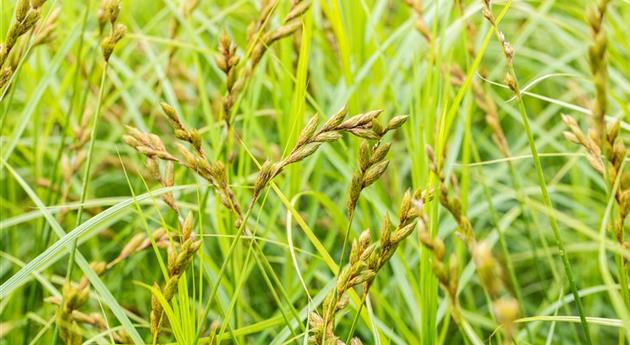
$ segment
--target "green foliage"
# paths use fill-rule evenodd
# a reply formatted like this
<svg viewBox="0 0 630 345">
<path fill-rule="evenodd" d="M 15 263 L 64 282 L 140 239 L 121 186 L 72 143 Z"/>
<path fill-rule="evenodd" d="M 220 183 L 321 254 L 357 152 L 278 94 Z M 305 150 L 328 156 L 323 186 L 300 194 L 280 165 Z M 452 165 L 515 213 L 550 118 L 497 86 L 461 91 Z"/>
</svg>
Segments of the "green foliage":
<svg viewBox="0 0 630 345">
<path fill-rule="evenodd" d="M 630 174 L 625 167 L 630 126 L 630 8 L 625 1 L 349 0 L 170 0 L 0 1 L 0 344 L 108 344 L 112 343 L 245 344 L 630 344 L 630 291 L 628 287 Z"/>
</svg>

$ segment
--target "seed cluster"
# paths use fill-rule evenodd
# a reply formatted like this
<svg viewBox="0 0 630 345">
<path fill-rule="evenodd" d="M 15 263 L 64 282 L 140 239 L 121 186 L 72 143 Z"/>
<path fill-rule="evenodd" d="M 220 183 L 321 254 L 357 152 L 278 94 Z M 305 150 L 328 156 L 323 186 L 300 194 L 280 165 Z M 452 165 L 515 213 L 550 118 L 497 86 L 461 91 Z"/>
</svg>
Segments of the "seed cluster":
<svg viewBox="0 0 630 345">
<path fill-rule="evenodd" d="M 589 50 L 589 59 L 592 76 L 592 81 L 596 94 L 592 106 L 592 120 L 587 133 L 583 132 L 575 119 L 568 115 L 563 115 L 563 120 L 570 130 L 563 133 L 566 139 L 583 147 L 586 151 L 588 161 L 593 168 L 603 176 L 608 186 L 612 188 L 619 179 L 619 186 L 613 191 L 618 211 L 613 222 L 614 233 L 618 244 L 630 249 L 630 242 L 625 241 L 624 230 L 625 221 L 630 213 L 630 173 L 623 170 L 623 163 L 628 154 L 626 146 L 620 135 L 620 120 L 615 120 L 610 125 L 606 125 L 605 116 L 607 105 L 607 98 L 608 64 L 606 52 L 607 42 L 607 36 L 603 25 L 608 4 L 607 0 L 600 0 L 587 10 L 587 18 L 592 34 L 592 40 Z M 627 260 L 623 260 L 625 267 Z"/>
<path fill-rule="evenodd" d="M 471 84 L 472 92 L 478 107 L 485 113 L 485 120 L 491 131 L 493 140 L 504 157 L 510 157 L 510 152 L 506 137 L 500 122 L 499 114 L 495 103 L 491 96 L 486 92 L 477 80 L 473 80 Z M 461 86 L 463 85 L 466 77 L 460 66 L 452 66 L 450 70 L 452 79 L 451 80 L 454 85 Z"/>
<path fill-rule="evenodd" d="M 343 132 L 347 132 L 361 138 L 376 139 L 380 138 L 388 131 L 399 127 L 406 121 L 407 117 L 403 115 L 392 118 L 385 129 L 377 119 L 383 110 L 375 110 L 356 115 L 344 121 L 348 110 L 344 107 L 324 123 L 318 131 L 319 116 L 315 115 L 309 120 L 301 132 L 294 147 L 287 157 L 276 163 L 264 162 L 255 184 L 254 195 L 258 194 L 271 178 L 276 176 L 288 165 L 300 161 L 314 153 L 323 143 L 335 141 L 341 138 Z M 381 162 L 387 152 L 387 150 L 380 149 L 379 157 L 374 156 L 374 163 L 369 165 L 366 169 L 380 162 L 382 167 L 370 170 L 370 174 L 358 180 L 353 177 L 351 189 L 363 189 L 376 180 L 384 171 L 386 165 Z"/>
<path fill-rule="evenodd" d="M 595 100 L 592 107 L 592 115 L 591 132 L 590 134 L 597 145 L 601 145 L 605 142 L 606 130 L 605 116 L 607 108 L 607 98 L 608 66 L 606 50 L 607 48 L 607 35 L 604 26 L 604 20 L 609 0 L 599 0 L 589 8 L 586 15 L 591 31 L 592 37 L 592 41 L 589 47 L 589 60 L 592 76 L 592 81 L 595 88 L 596 94 Z"/>
<path fill-rule="evenodd" d="M 173 161 L 182 164 L 209 182 L 219 193 L 223 206 L 236 216 L 234 227 L 241 233 L 250 234 L 248 229 L 243 226 L 246 220 L 239 202 L 232 191 L 227 181 L 227 175 L 223 164 L 219 161 L 210 162 L 203 146 L 203 140 L 197 129 L 187 130 L 176 110 L 164 102 L 161 106 L 178 140 L 189 143 L 192 150 L 181 144 L 177 144 L 181 159 L 170 153 L 159 136 L 141 131 L 133 127 L 128 127 L 127 134 L 123 136 L 124 142 L 146 156 L 149 169 L 154 177 L 165 187 L 173 186 Z M 346 132 L 361 138 L 376 139 L 380 138 L 389 131 L 400 127 L 407 120 L 407 116 L 394 116 L 384 128 L 377 119 L 383 110 L 370 111 L 347 118 L 348 109 L 344 107 L 326 121 L 318 129 L 319 115 L 315 115 L 310 118 L 301 132 L 294 147 L 286 157 L 276 162 L 266 161 L 262 166 L 256 178 L 253 190 L 246 214 L 250 212 L 263 189 L 289 165 L 299 162 L 316 152 L 323 143 L 337 141 L 342 137 L 342 133 Z M 154 283 L 154 294 L 152 299 L 151 328 L 154 339 L 160 334 L 163 310 L 155 293 L 162 292 L 167 302 L 173 298 L 180 276 L 201 244 L 200 240 L 195 240 L 190 237 L 191 221 L 188 216 L 182 227 L 184 229 L 179 251 L 169 244 L 169 278 L 163 289 Z M 386 165 L 381 162 L 388 150 L 380 150 L 365 151 L 365 172 L 361 182 L 361 188 L 367 187 L 381 175 Z M 400 231 L 394 232 L 390 240 L 383 248 L 384 257 L 390 258 L 399 241 L 408 235 L 413 227 L 407 227 Z M 164 202 L 179 214 L 178 209 L 171 194 L 167 192 L 163 197 Z M 159 160 L 166 161 L 166 178 L 160 173 Z M 375 169 L 369 167 L 380 165 L 384 168 Z"/>
<path fill-rule="evenodd" d="M 617 215 L 613 225 L 615 232 L 615 237 L 620 245 L 630 248 L 630 242 L 625 241 L 624 236 L 624 224 L 626 219 L 630 213 L 630 173 L 623 170 L 623 163 L 628 154 L 628 151 L 623 140 L 619 135 L 620 128 L 620 124 L 619 120 L 614 121 L 606 130 L 604 140 L 601 145 L 597 144 L 596 138 L 593 134 L 596 130 L 591 128 L 589 136 L 583 132 L 574 118 L 568 115 L 563 115 L 563 120 L 569 129 L 564 134 L 566 139 L 584 147 L 587 154 L 586 156 L 591 166 L 596 170 L 605 178 L 608 185 L 613 188 L 618 178 L 620 182 L 618 188 L 614 190 L 615 201 L 618 209 Z"/>
<path fill-rule="evenodd" d="M 245 65 L 239 68 L 240 59 L 236 54 L 236 47 L 226 33 L 221 36 L 219 49 L 220 53 L 216 59 L 218 67 L 226 74 L 226 91 L 223 101 L 224 120 L 228 129 L 232 124 L 232 111 L 235 104 L 265 53 L 273 43 L 296 32 L 302 26 L 301 17 L 310 7 L 310 0 L 292 1 L 292 6 L 284 20 L 282 25 L 274 29 L 265 28 L 277 5 L 277 1 L 262 1 L 259 19 L 252 22 L 248 28 L 248 41 L 252 43 L 248 50 L 248 59 L 244 60 Z"/>
<path fill-rule="evenodd" d="M 193 257 L 202 245 L 202 241 L 197 239 L 193 235 L 193 219 L 192 212 L 189 212 L 182 225 L 179 249 L 172 240 L 168 245 L 167 249 L 168 255 L 167 267 L 168 271 L 168 279 L 162 288 L 156 283 L 153 284 L 152 291 L 151 308 L 150 317 L 151 333 L 156 340 L 159 335 L 164 315 L 163 307 L 159 300 L 157 294 L 161 293 L 166 302 L 170 302 L 177 290 L 177 284 L 190 263 Z"/>
<path fill-rule="evenodd" d="M 382 143 L 383 136 L 388 132 L 396 129 L 403 125 L 408 119 L 408 115 L 399 115 L 392 118 L 385 127 L 380 122 L 378 118 L 374 117 L 371 121 L 371 129 L 366 129 L 360 128 L 350 132 L 365 139 L 360 146 L 359 159 L 359 169 L 353 174 L 349 192 L 348 202 L 347 206 L 350 218 L 354 212 L 361 191 L 376 181 L 384 173 L 390 163 L 385 158 L 391 146 L 389 143 Z M 368 140 L 377 140 L 372 146 Z"/>
<path fill-rule="evenodd" d="M 89 282 L 87 278 L 83 277 L 79 285 L 73 286 L 70 282 L 66 282 L 63 287 L 63 302 L 57 312 L 57 323 L 59 326 L 59 330 L 60 337 L 66 345 L 75 345 L 82 344 L 82 336 L 77 322 L 73 317 L 73 312 L 77 310 L 87 302 L 89 295 Z M 105 270 L 105 264 L 101 262 L 91 264 L 91 268 L 99 275 Z"/>
<path fill-rule="evenodd" d="M 15 70 L 16 65 L 10 64 L 5 66 L 10 54 L 18 42 L 19 38 L 35 27 L 41 16 L 42 7 L 47 0 L 18 0 L 15 9 L 15 19 L 9 27 L 4 43 L 0 44 L 0 91 L 7 84 Z M 51 32 L 52 28 L 48 26 L 47 32 Z M 45 36 L 41 36 L 43 41 Z"/>
<path fill-rule="evenodd" d="M 431 32 L 428 27 L 424 18 L 424 6 L 422 0 L 405 0 L 405 3 L 411 8 L 414 13 L 416 17 L 415 25 L 416 29 L 421 35 L 429 45 L 432 41 L 432 37 Z"/>
<path fill-rule="evenodd" d="M 502 326 L 502 331 L 505 337 L 504 344 L 512 344 L 515 327 L 514 322 L 519 314 L 519 305 L 516 299 L 512 297 L 504 286 L 502 280 L 496 278 L 502 276 L 502 271 L 492 253 L 490 245 L 484 240 L 478 242 L 474 236 L 472 224 L 462 209 L 460 197 L 450 195 L 445 176 L 440 165 L 437 161 L 432 148 L 427 146 L 427 155 L 430 160 L 432 172 L 437 176 L 440 182 L 439 202 L 451 215 L 455 220 L 458 226 L 458 233 L 466 245 L 470 254 L 474 260 L 481 284 L 492 300 L 493 308 L 493 313 Z M 429 233 L 421 233 L 420 238 L 424 245 L 434 253 L 433 270 L 440 283 L 450 298 L 454 318 L 457 323 L 461 323 L 461 312 L 458 305 L 457 290 L 459 275 L 458 261 L 456 257 L 449 258 L 448 262 L 444 262 L 445 251 L 443 242 L 438 238 L 433 238 Z M 451 188 L 457 191 L 457 180 L 455 175 L 451 175 Z"/>
<path fill-rule="evenodd" d="M 90 294 L 90 286 L 88 278 L 83 276 L 78 283 L 65 281 L 62 291 L 62 297 L 47 297 L 45 301 L 57 306 L 56 320 L 61 340 L 67 345 L 78 345 L 83 344 L 83 333 L 80 324 L 90 325 L 100 330 L 105 331 L 109 329 L 109 325 L 100 313 L 85 313 L 79 310 L 87 304 Z M 137 234 L 124 246 L 117 257 L 109 262 L 97 261 L 91 263 L 90 267 L 97 275 L 102 276 L 115 266 L 134 254 L 142 252 L 151 246 L 151 241 L 146 234 Z M 157 229 L 151 235 L 159 248 L 173 248 L 180 245 L 169 242 L 168 233 L 163 229 Z M 117 330 L 112 332 L 112 337 L 116 343 L 131 343 L 130 339 L 124 330 Z"/>
<path fill-rule="evenodd" d="M 117 22 L 121 7 L 120 0 L 105 0 L 102 4 L 100 20 L 103 22 L 109 22 L 111 26 L 110 34 L 103 39 L 101 43 L 101 46 L 103 57 L 106 63 L 108 62 L 117 44 L 124 36 L 126 32 L 126 26 Z"/>
<path fill-rule="evenodd" d="M 382 225 L 380 241 L 371 243 L 369 228 L 363 231 L 359 237 L 353 241 L 348 264 L 341 269 L 334 290 L 327 294 L 323 303 L 321 316 L 315 312 L 310 314 L 309 319 L 312 334 L 309 338 L 309 343 L 318 345 L 329 344 L 337 345 L 345 343 L 334 334 L 335 316 L 348 305 L 347 292 L 358 286 L 362 286 L 364 300 L 378 272 L 384 267 L 394 254 L 400 243 L 411 234 L 418 224 L 418 219 L 422 220 L 419 224 L 425 224 L 426 220 L 422 206 L 432 197 L 430 192 L 418 190 L 413 195 L 408 191 L 404 194 L 399 213 L 399 224 L 394 228 L 387 214 Z M 351 344 L 360 344 L 360 340 L 356 337 Z"/>
</svg>

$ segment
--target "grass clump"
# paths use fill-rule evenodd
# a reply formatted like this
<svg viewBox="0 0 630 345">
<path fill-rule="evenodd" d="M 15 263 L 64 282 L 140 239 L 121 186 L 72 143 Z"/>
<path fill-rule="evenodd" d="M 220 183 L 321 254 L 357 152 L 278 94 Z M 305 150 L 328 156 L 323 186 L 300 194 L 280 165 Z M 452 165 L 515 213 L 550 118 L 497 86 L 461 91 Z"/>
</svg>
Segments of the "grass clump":
<svg viewBox="0 0 630 345">
<path fill-rule="evenodd" d="M 0 344 L 399 344 L 630 344 L 630 293 L 628 287 L 630 176 L 627 172 L 630 84 L 627 60 L 630 8 L 616 1 L 369 1 L 357 0 L 155 1 L 140 0 L 56 1 L 18 0 L 0 5 Z"/>
</svg>

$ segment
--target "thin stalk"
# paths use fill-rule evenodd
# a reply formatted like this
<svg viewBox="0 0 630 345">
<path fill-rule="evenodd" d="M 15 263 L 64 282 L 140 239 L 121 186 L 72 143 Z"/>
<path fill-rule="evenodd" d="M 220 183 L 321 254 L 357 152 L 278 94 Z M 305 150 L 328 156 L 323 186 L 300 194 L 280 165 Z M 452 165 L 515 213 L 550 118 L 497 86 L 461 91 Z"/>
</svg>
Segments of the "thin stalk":
<svg viewBox="0 0 630 345">
<path fill-rule="evenodd" d="M 82 189 L 76 218 L 75 227 L 78 227 L 81 223 L 85 200 L 87 195 L 87 191 L 93 156 L 96 134 L 96 130 L 102 106 L 102 100 L 104 93 L 104 88 L 108 66 L 109 64 L 105 62 L 101 77 L 97 102 L 97 107 L 95 112 L 91 130 L 90 139 L 87 156 L 82 185 Z M 72 273 L 74 259 L 77 245 L 77 239 L 75 239 L 72 246 L 66 277 L 68 282 Z"/>
<path fill-rule="evenodd" d="M 366 300 L 368 295 L 371 284 L 367 286 L 362 296 L 360 304 L 356 314 L 355 315 L 352 322 L 351 327 L 346 340 L 346 344 L 350 344 L 351 339 L 354 334 L 355 329 L 358 323 L 358 319 Z"/>
<path fill-rule="evenodd" d="M 517 78 L 512 64 L 508 64 L 509 68 L 508 73 L 513 76 L 513 91 L 518 103 L 519 111 L 527 137 L 530 149 L 533 159 L 539 186 L 543 199 L 543 203 L 548 209 L 553 210 L 553 205 L 547 187 L 542 167 L 531 128 L 529 122 L 527 111 L 519 88 Z M 555 215 L 552 211 L 548 217 L 553 233 L 556 244 L 559 249 L 559 253 L 562 260 L 563 267 L 575 301 L 579 315 L 586 344 L 592 344 L 590 333 L 583 306 L 578 291 L 570 264 L 560 232 Z"/>
<path fill-rule="evenodd" d="M 260 268 L 262 266 L 263 270 L 262 271 L 264 276 L 266 276 L 265 269 L 268 271 L 273 281 L 277 286 L 280 292 L 282 297 L 286 300 L 290 311 L 292 315 L 296 320 L 300 319 L 299 315 L 297 311 L 291 302 L 289 297 L 282 284 L 263 252 L 258 243 L 254 237 L 252 237 L 252 242 L 251 246 L 255 249 L 254 256 Z M 299 327 L 303 331 L 305 330 L 304 326 L 298 322 Z M 269 283 L 269 287 L 273 290 L 273 284 Z"/>
<path fill-rule="evenodd" d="M 630 292 L 628 286 L 628 278 L 625 259 L 621 254 L 616 254 L 615 258 L 617 269 L 619 272 L 619 284 L 621 292 L 621 296 L 626 306 L 626 309 L 630 309 Z M 625 333 L 622 327 L 619 331 L 619 344 L 624 344 L 627 340 L 630 344 L 630 338 L 625 338 Z"/>
<path fill-rule="evenodd" d="M 225 259 L 222 264 L 217 275 L 217 280 L 212 289 L 209 296 L 208 301 L 202 313 L 202 320 L 206 318 L 209 313 L 212 302 L 215 298 L 218 291 L 218 287 L 220 286 L 221 277 L 224 275 L 231 257 L 239 241 L 243 234 L 246 227 L 245 224 L 250 215 L 252 211 L 252 207 L 248 207 L 247 211 L 243 217 L 243 220 L 230 246 L 226 255 Z M 199 328 L 195 337 L 193 344 L 197 344 L 200 336 L 202 328 Z"/>
<path fill-rule="evenodd" d="M 51 181 L 51 187 L 48 191 L 46 196 L 47 204 L 51 204 L 53 200 L 53 191 L 57 189 L 61 184 L 60 174 L 54 174 L 58 169 L 64 149 L 64 144 L 67 134 L 67 130 L 74 107 L 78 87 L 78 83 L 82 58 L 82 52 L 84 41 L 84 35 L 87 25 L 87 20 L 91 5 L 91 1 L 88 1 L 83 16 L 82 27 L 77 50 L 77 61 L 75 70 L 73 75 L 72 94 L 70 101 L 68 110 L 60 129 L 61 137 L 59 148 L 58 148 L 53 165 L 53 175 Z M 45 222 L 41 224 L 44 240 L 40 243 L 38 252 L 40 252 L 47 246 L 50 236 L 51 231 L 49 223 Z M 58 324 L 55 323 L 53 338 L 53 345 L 56 345 L 58 330 Z M 30 318 L 27 321 L 27 333 L 30 323 Z M 32 290 L 31 296 L 36 292 Z M 30 300 L 26 302 L 30 304 Z"/>
<path fill-rule="evenodd" d="M 206 318 L 209 313 L 211 305 L 217 294 L 221 279 L 225 274 L 227 267 L 246 228 L 246 224 L 253 210 L 257 197 L 254 197 L 251 201 L 242 219 L 242 222 L 229 248 L 224 261 L 221 266 L 217 275 L 217 279 L 211 291 L 206 305 L 202 314 L 202 320 Z M 289 300 L 279 280 L 273 271 L 271 275 L 279 286 L 282 294 L 285 299 Z M 193 344 L 197 344 L 201 335 L 202 328 L 199 328 L 196 334 Z M 294 317 L 299 320 L 299 317 L 292 304 L 289 302 L 291 311 Z M 267 263 L 267 267 L 261 266 L 261 270 L 270 269 L 271 267 L 263 254 L 263 263 Z M 260 251 L 260 247 L 258 247 L 256 242 L 252 240 L 252 246 L 258 251 Z"/>
<path fill-rule="evenodd" d="M 520 308 L 521 315 L 527 315 L 520 285 L 515 272 L 513 263 L 507 246 L 507 242 L 499 221 L 498 215 L 494 207 L 490 190 L 482 177 L 480 176 L 479 180 L 485 196 L 492 221 L 497 232 L 502 253 L 504 257 L 510 281 Z M 470 144 L 474 159 L 477 163 L 481 161 L 477 147 L 473 140 Z M 528 328 L 526 328 L 529 340 L 532 341 L 532 335 Z"/>
<path fill-rule="evenodd" d="M 290 322 L 288 317 L 285 311 L 282 307 L 281 300 L 277 293 L 272 287 L 273 287 L 272 283 L 269 278 L 265 271 L 261 271 L 263 278 L 268 286 L 270 287 L 270 291 L 276 303 L 281 314 L 293 336 L 298 337 L 294 330 L 290 326 Z M 219 331 L 218 336 L 219 339 L 222 339 L 227 327 L 229 324 L 228 319 L 230 318 L 236 304 L 239 295 L 238 291 L 235 291 L 228 307 L 224 316 L 224 322 Z M 252 254 L 255 258 L 257 254 L 253 250 L 254 246 L 250 246 L 247 252 L 245 260 L 245 265 L 249 264 Z M 238 281 L 238 285 L 236 286 L 236 290 L 240 290 L 245 280 L 243 275 Z M 258 258 L 254 259 L 259 262 Z"/>
<path fill-rule="evenodd" d="M 489 0 L 483 0 L 484 17 L 489 21 L 497 39 L 500 44 L 508 67 L 506 78 L 506 82 L 516 98 L 520 115 L 527 137 L 529 146 L 533 159 L 539 186 L 543 199 L 544 206 L 551 211 L 554 210 L 553 205 L 547 187 L 538 152 L 536 148 L 535 141 L 529 122 L 527 111 L 522 97 L 513 63 L 513 50 L 498 27 L 503 11 L 495 20 Z M 556 244 L 559 249 L 565 273 L 574 297 L 580 318 L 583 331 L 586 340 L 586 344 L 591 345 L 591 338 L 583 307 L 568 259 L 554 212 L 549 213 L 548 219 L 552 229 Z M 504 9 L 508 8 L 511 4 L 513 0 L 509 0 Z"/>
<path fill-rule="evenodd" d="M 525 229 L 536 264 L 536 269 L 541 280 L 542 278 L 542 274 L 538 264 L 538 253 L 530 230 L 536 227 L 531 224 L 532 220 L 532 216 L 525 207 L 524 199 L 522 189 L 518 181 L 516 171 L 513 162 L 508 159 L 512 156 L 508 156 L 507 159 L 508 169 L 510 176 L 511 183 L 515 193 L 520 212 L 523 217 Z M 557 280 L 559 280 L 555 264 L 549 251 L 547 242 L 544 237 L 541 231 L 538 231 L 543 248 L 543 250 L 549 262 L 549 266 L 553 276 Z"/>
<path fill-rule="evenodd" d="M 262 275 L 265 281 L 269 287 L 272 294 L 285 321 L 290 332 L 297 338 L 297 335 L 292 327 L 288 316 L 282 307 L 281 301 L 281 297 L 285 299 L 288 305 L 291 315 L 294 319 L 298 321 L 297 323 L 301 331 L 304 332 L 305 330 L 304 326 L 300 321 L 299 315 L 295 309 L 293 305 L 289 299 L 281 283 L 275 274 L 270 275 L 278 286 L 281 293 L 281 296 L 278 296 L 277 292 L 273 289 L 273 282 L 269 278 L 269 276 L 265 270 L 261 270 Z M 265 256 L 258 253 L 258 250 L 254 250 L 254 257 L 260 267 L 262 261 L 258 255 Z M 256 240 L 252 238 L 252 243 L 251 247 L 258 249 Z M 270 264 L 265 258 L 262 263 Z M 271 267 L 265 267 L 272 272 Z"/>
<path fill-rule="evenodd" d="M 469 70 L 466 75 L 466 78 L 447 110 L 445 102 L 444 112 L 439 123 L 439 129 L 436 148 L 436 157 L 440 159 L 445 148 L 452 123 L 460 107 L 462 101 L 467 91 L 470 86 L 475 73 L 480 65 L 483 55 L 492 37 L 495 28 L 491 28 L 485 36 L 478 51 L 478 55 L 474 60 Z M 425 270 L 421 272 L 421 285 L 426 292 L 424 297 L 424 302 L 421 307 L 425 319 L 422 325 L 422 344 L 427 345 L 434 345 L 437 341 L 437 305 L 438 283 L 433 274 L 430 274 L 429 270 Z M 430 233 L 433 237 L 437 232 L 438 212 L 438 202 L 434 200 L 427 205 L 430 209 L 430 218 L 431 226 Z M 429 250 L 423 249 L 421 252 L 421 266 L 427 268 L 431 267 L 431 254 Z M 497 23 L 501 22 L 507 11 L 511 5 L 511 0 L 503 8 L 496 20 Z M 432 173 L 428 183 L 435 188 L 439 188 L 439 183 Z M 438 6 L 435 6 L 436 19 L 438 16 Z M 428 127 L 425 129 L 431 132 L 432 128 Z M 431 58 L 431 63 L 433 63 L 435 58 Z M 434 27 L 438 22 L 434 21 Z M 430 54 L 434 57 L 436 54 Z"/>
<path fill-rule="evenodd" d="M 238 285 L 234 292 L 228 309 L 224 317 L 227 320 L 238 302 L 239 291 L 249 276 L 252 268 L 250 260 L 253 252 L 255 257 L 258 253 L 254 253 L 254 245 L 250 245 L 248 249 L 242 272 L 244 272 L 239 278 Z M 291 326 L 289 319 L 284 311 L 281 307 L 281 303 L 267 274 L 263 269 L 261 272 L 272 293 L 284 320 L 286 321 L 287 327 L 297 340 L 298 336 Z M 218 334 L 218 338 L 222 339 L 226 327 L 229 323 L 224 323 Z M 256 231 L 252 232 L 252 243 L 255 243 Z M 260 268 L 262 264 L 259 258 L 255 258 Z M 289 303 L 291 303 L 283 289 L 281 290 Z M 267 197 L 267 192 L 263 201 L 264 204 Z M 278 278 L 274 276 L 274 280 L 278 283 Z M 258 246 L 259 251 L 262 253 L 262 248 Z M 281 284 L 278 285 L 282 288 Z"/>
<path fill-rule="evenodd" d="M 622 254 L 618 253 L 615 256 L 615 262 L 619 277 L 618 276 L 621 293 L 621 297 L 627 310 L 630 310 L 630 292 L 628 288 L 628 281 L 627 264 L 626 260 Z M 615 194 L 619 187 L 619 181 L 610 181 L 610 179 L 606 169 L 604 172 L 604 179 L 609 182 L 607 188 L 607 199 L 615 199 Z M 624 330 L 620 328 L 619 335 L 619 344 L 622 344 L 626 341 Z M 611 234 L 615 232 L 615 221 L 613 220 L 609 225 Z M 612 207 L 609 211 L 607 207 L 607 211 L 602 222 L 606 222 L 608 216 L 612 213 Z M 623 165 L 622 165 L 618 174 L 617 179 L 623 176 Z M 623 219 L 620 219 L 621 223 L 622 230 L 623 232 Z M 627 340 L 630 344 L 630 337 Z M 620 244 L 623 245 L 623 239 Z"/>
<path fill-rule="evenodd" d="M 545 256 L 554 281 L 558 282 L 562 281 L 559 274 L 551 252 L 550 252 L 548 243 L 534 214 L 525 207 L 525 197 L 517 178 L 516 170 L 512 161 L 507 159 L 511 182 L 522 214 L 526 222 L 525 227 L 528 229 L 536 228 L 537 230 L 543 250 Z M 576 324 L 571 324 L 571 327 L 575 341 L 578 341 L 579 335 Z M 531 239 L 532 251 L 534 254 L 534 259 L 535 261 L 537 256 L 536 253 L 535 244 L 531 237 L 531 233 L 527 232 L 528 235 L 528 239 Z M 570 315 L 570 310 L 569 306 L 565 304 L 562 308 Z M 542 274 L 539 270 L 539 275 L 542 280 Z M 550 294 L 553 294 L 554 290 L 550 289 Z M 529 223 L 530 220 L 533 224 Z"/>
<path fill-rule="evenodd" d="M 349 210 L 348 224 L 347 225 L 344 237 L 344 241 L 342 247 L 341 255 L 339 260 L 340 264 L 339 265 L 340 269 L 339 274 L 344 267 L 344 263 L 345 253 L 346 249 L 349 235 L 356 208 L 356 203 L 353 208 Z M 365 291 L 361 301 L 357 315 L 358 316 L 365 301 L 365 296 L 367 295 L 367 291 Z M 326 344 L 326 332 L 322 332 L 322 344 Z M 333 315 L 333 319 L 331 321 L 334 326 L 334 313 Z M 334 292 L 335 296 L 337 293 L 335 288 Z M 334 277 L 337 281 L 338 276 Z M 335 308 L 332 305 L 331 308 Z M 350 333 L 352 335 L 352 329 Z M 337 296 L 334 297 L 337 298 L 339 297 Z M 353 320 L 353 325 L 355 322 Z"/>
<path fill-rule="evenodd" d="M 339 267 L 342 268 L 344 267 L 344 263 L 345 253 L 347 249 L 347 245 L 350 232 L 353 219 L 354 219 L 354 215 L 356 207 L 349 212 L 348 222 L 345 233 L 342 248 Z"/>
</svg>

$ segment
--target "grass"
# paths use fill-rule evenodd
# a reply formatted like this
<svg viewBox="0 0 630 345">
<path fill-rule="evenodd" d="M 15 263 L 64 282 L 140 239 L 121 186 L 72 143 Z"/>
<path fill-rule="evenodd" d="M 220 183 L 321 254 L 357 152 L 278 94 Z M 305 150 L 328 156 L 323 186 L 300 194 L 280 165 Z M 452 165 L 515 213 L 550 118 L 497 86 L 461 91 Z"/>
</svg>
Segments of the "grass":
<svg viewBox="0 0 630 345">
<path fill-rule="evenodd" d="M 628 286 L 630 175 L 625 167 L 630 125 L 628 44 L 630 9 L 623 1 L 346 0 L 134 1 L 0 0 L 0 344 L 620 344 L 630 344 L 630 291 Z"/>
</svg>

